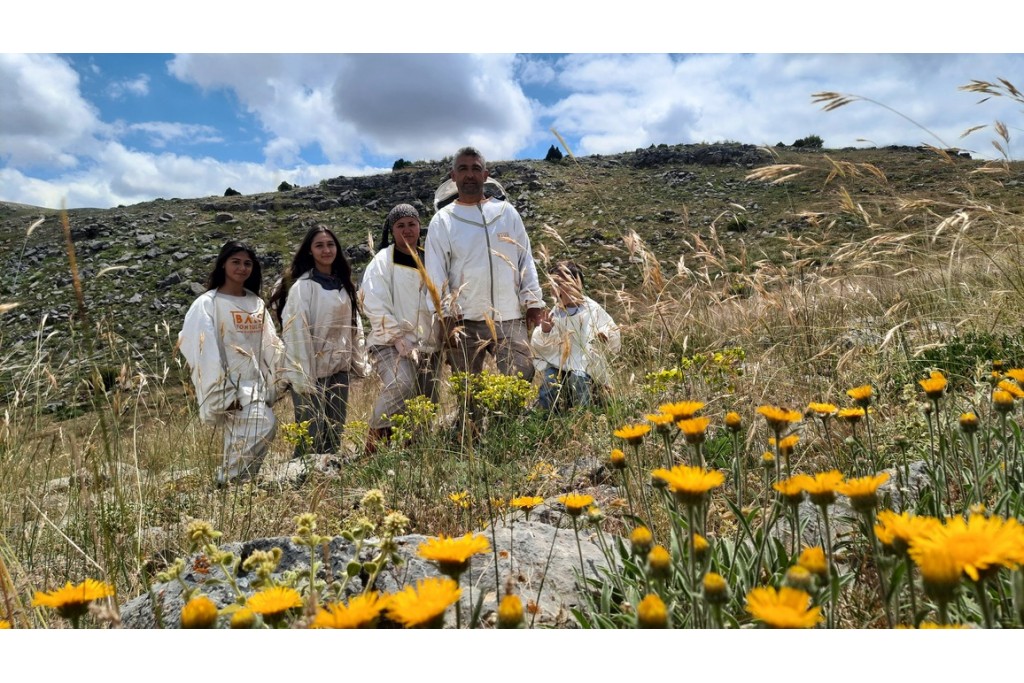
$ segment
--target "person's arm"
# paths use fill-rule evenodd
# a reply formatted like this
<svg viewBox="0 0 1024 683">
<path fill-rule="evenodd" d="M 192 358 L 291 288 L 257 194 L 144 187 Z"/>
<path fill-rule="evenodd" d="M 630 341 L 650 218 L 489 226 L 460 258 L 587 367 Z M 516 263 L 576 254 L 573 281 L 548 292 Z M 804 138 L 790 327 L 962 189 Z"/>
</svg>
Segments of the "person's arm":
<svg viewBox="0 0 1024 683">
<path fill-rule="evenodd" d="M 182 329 L 179 334 L 179 350 L 189 366 L 198 404 L 200 418 L 204 423 L 215 424 L 235 398 L 235 391 L 226 380 L 220 348 L 217 337 L 219 333 L 214 323 L 213 307 L 215 303 L 212 297 L 203 295 L 193 303 L 186 314 Z"/>
<path fill-rule="evenodd" d="M 310 327 L 309 313 L 312 301 L 312 297 L 316 295 L 311 286 L 318 286 L 306 279 L 300 278 L 292 286 L 282 313 L 282 339 L 284 343 L 284 375 L 294 391 L 300 394 L 308 393 L 314 387 L 313 366 L 314 355 L 313 342 L 313 331 Z"/>
<path fill-rule="evenodd" d="M 593 330 L 598 337 L 604 344 L 606 349 L 612 353 L 617 353 L 621 348 L 621 335 L 619 327 L 608 313 L 598 304 L 591 300 L 589 303 L 594 314 L 594 319 Z"/>
<path fill-rule="evenodd" d="M 263 365 L 262 369 L 265 374 L 264 379 L 268 388 L 268 403 L 272 403 L 282 396 L 287 387 L 287 382 L 284 377 L 283 369 L 284 357 L 284 345 L 277 333 L 268 308 L 263 304 L 263 328 L 261 348 Z"/>
<path fill-rule="evenodd" d="M 386 344 L 394 344 L 396 339 L 402 337 L 404 332 L 402 323 L 398 318 L 394 309 L 394 295 L 392 291 L 392 281 L 389 270 L 395 266 L 390 262 L 390 251 L 382 250 L 367 267 L 361 283 L 362 309 L 369 322 L 371 335 L 382 340 Z"/>
<path fill-rule="evenodd" d="M 512 218 L 514 226 L 515 242 L 521 246 L 518 266 L 520 277 L 519 301 L 521 306 L 526 312 L 527 323 L 530 328 L 540 324 L 543 311 L 545 307 L 542 291 L 539 280 L 530 240 L 520 215 L 513 209 Z"/>
</svg>

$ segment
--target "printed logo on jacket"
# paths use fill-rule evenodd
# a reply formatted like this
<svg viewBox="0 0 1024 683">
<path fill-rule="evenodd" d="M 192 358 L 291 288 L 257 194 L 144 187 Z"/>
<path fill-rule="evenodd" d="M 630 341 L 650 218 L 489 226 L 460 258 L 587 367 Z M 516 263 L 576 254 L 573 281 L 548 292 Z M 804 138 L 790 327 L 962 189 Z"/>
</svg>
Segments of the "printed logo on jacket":
<svg viewBox="0 0 1024 683">
<path fill-rule="evenodd" d="M 261 333 L 263 326 L 263 315 L 241 310 L 232 310 L 231 314 L 236 332 L 245 334 L 252 333 Z"/>
</svg>

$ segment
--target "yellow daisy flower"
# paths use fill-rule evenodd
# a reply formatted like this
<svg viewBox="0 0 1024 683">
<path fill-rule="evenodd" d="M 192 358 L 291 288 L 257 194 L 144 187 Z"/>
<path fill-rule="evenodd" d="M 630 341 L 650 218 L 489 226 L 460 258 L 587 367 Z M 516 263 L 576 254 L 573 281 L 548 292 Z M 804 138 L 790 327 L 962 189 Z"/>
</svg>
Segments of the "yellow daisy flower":
<svg viewBox="0 0 1024 683">
<path fill-rule="evenodd" d="M 1024 369 L 1018 368 L 1012 368 L 1004 371 L 1004 374 L 1020 384 L 1024 384 Z"/>
<path fill-rule="evenodd" d="M 919 384 L 922 388 L 929 399 L 936 400 L 942 397 L 949 383 L 940 371 L 931 371 L 929 379 L 919 380 Z"/>
<path fill-rule="evenodd" d="M 644 416 L 655 428 L 660 433 L 668 433 L 675 421 L 672 415 L 661 413 L 655 414 L 647 414 Z"/>
<path fill-rule="evenodd" d="M 649 529 L 645 526 L 638 526 L 630 533 L 630 542 L 633 553 L 637 555 L 645 555 L 650 552 L 653 544 L 653 537 Z"/>
<path fill-rule="evenodd" d="M 810 607 L 811 599 L 809 593 L 789 587 L 784 587 L 777 591 L 772 587 L 759 587 L 751 590 L 746 597 L 747 611 L 756 619 L 773 628 L 811 628 L 823 621 L 820 607 Z"/>
<path fill-rule="evenodd" d="M 740 431 L 742 426 L 742 419 L 738 412 L 731 411 L 726 414 L 725 419 L 725 424 L 728 430 L 734 432 Z"/>
<path fill-rule="evenodd" d="M 523 622 L 523 606 L 519 597 L 512 594 L 508 594 L 503 597 L 499 604 L 497 622 L 499 628 L 516 628 Z"/>
<path fill-rule="evenodd" d="M 669 470 L 662 468 L 652 471 L 652 476 L 665 482 L 679 501 L 687 505 L 696 505 L 703 501 L 708 491 L 721 485 L 724 481 L 724 474 L 719 471 L 709 471 L 699 467 L 678 465 Z"/>
<path fill-rule="evenodd" d="M 856 405 L 863 407 L 867 407 L 870 403 L 873 396 L 873 390 L 871 385 L 864 385 L 847 390 L 846 394 L 853 400 Z"/>
<path fill-rule="evenodd" d="M 706 599 L 710 604 L 725 604 L 728 600 L 728 585 L 724 577 L 715 572 L 709 572 L 704 575 L 702 582 L 703 591 Z"/>
<path fill-rule="evenodd" d="M 1001 390 L 995 390 L 992 395 L 992 402 L 997 412 L 1002 413 L 1008 413 L 1014 408 L 1014 399 L 1013 395 L 1006 391 L 999 389 Z"/>
<path fill-rule="evenodd" d="M 400 592 L 391 595 L 386 609 L 389 618 L 407 628 L 438 628 L 442 626 L 445 611 L 459 600 L 461 591 L 457 583 L 450 578 L 431 577 L 420 580 L 413 586 L 407 586 Z"/>
<path fill-rule="evenodd" d="M 997 388 L 1010 394 L 1012 397 L 1017 399 L 1024 398 L 1024 391 L 1016 384 L 1007 380 L 1002 380 L 997 386 Z"/>
<path fill-rule="evenodd" d="M 648 572 L 652 578 L 665 579 L 671 576 L 672 568 L 672 560 L 671 555 L 665 547 L 661 545 L 655 545 L 647 555 Z"/>
<path fill-rule="evenodd" d="M 250 596 L 246 602 L 246 607 L 254 613 L 262 615 L 265 622 L 272 624 L 277 622 L 284 618 L 288 611 L 302 606 L 302 600 L 300 595 L 294 588 L 277 586 L 265 589 Z"/>
<path fill-rule="evenodd" d="M 884 510 L 878 513 L 877 522 L 874 528 L 878 541 L 893 550 L 896 555 L 901 556 L 905 555 L 911 544 L 918 536 L 933 534 L 942 525 L 938 519 L 928 516 L 917 516 L 905 511 L 898 514 L 891 510 Z"/>
<path fill-rule="evenodd" d="M 813 413 L 819 418 L 823 420 L 835 416 L 838 411 L 838 407 L 830 403 L 819 403 L 813 402 L 808 404 L 807 410 Z"/>
<path fill-rule="evenodd" d="M 796 411 L 769 405 L 757 407 L 757 412 L 765 418 L 770 429 L 778 434 L 787 428 L 789 424 L 798 422 L 802 420 L 802 414 Z"/>
<path fill-rule="evenodd" d="M 469 566 L 470 559 L 473 555 L 490 552 L 491 548 L 489 541 L 485 536 L 471 533 L 467 533 L 460 538 L 441 536 L 428 539 L 418 546 L 417 553 L 422 558 L 436 563 L 441 573 L 457 579 Z"/>
<path fill-rule="evenodd" d="M 843 483 L 843 476 L 838 470 L 833 470 L 827 472 L 817 473 L 807 481 L 805 488 L 809 496 L 814 503 L 819 506 L 831 504 L 835 501 L 836 494 L 838 487 Z"/>
<path fill-rule="evenodd" d="M 573 517 L 580 515 L 585 509 L 594 503 L 593 496 L 575 493 L 571 493 L 559 497 L 559 502 L 565 506 L 568 514 Z"/>
<path fill-rule="evenodd" d="M 773 484 L 773 488 L 791 505 L 798 505 L 803 500 L 808 482 L 812 481 L 808 475 L 804 474 L 797 474 L 783 480 L 778 481 Z"/>
<path fill-rule="evenodd" d="M 972 412 L 960 414 L 959 421 L 959 426 L 962 432 L 966 434 L 971 434 L 977 432 L 979 425 L 979 421 L 977 415 Z"/>
<path fill-rule="evenodd" d="M 645 596 L 640 603 L 637 609 L 638 626 L 642 628 L 666 628 L 668 624 L 668 618 L 667 609 L 663 601 L 658 595 L 652 593 Z"/>
<path fill-rule="evenodd" d="M 875 475 L 856 478 L 841 483 L 835 488 L 838 493 L 849 498 L 853 508 L 861 512 L 873 509 L 878 504 L 877 489 L 889 480 L 889 473 L 883 472 Z"/>
<path fill-rule="evenodd" d="M 537 496 L 523 496 L 513 498 L 509 501 L 509 505 L 514 508 L 523 510 L 527 512 L 530 511 L 544 502 L 544 498 Z"/>
<path fill-rule="evenodd" d="M 183 606 L 180 617 L 181 629 L 203 629 L 214 628 L 218 617 L 218 609 L 211 599 L 203 594 L 192 598 Z"/>
<path fill-rule="evenodd" d="M 351 629 L 370 628 L 374 627 L 380 614 L 387 606 L 388 598 L 376 592 L 372 592 L 364 594 L 356 595 L 349 600 L 347 605 L 342 603 L 330 603 L 319 609 L 310 628 L 320 629 Z"/>
<path fill-rule="evenodd" d="M 32 601 L 32 606 L 48 607 L 56 610 L 59 615 L 67 619 L 76 620 L 88 612 L 89 604 L 93 601 L 114 595 L 114 589 L 110 584 L 89 578 L 76 585 L 67 582 L 64 587 L 48 592 L 36 591 Z"/>
<path fill-rule="evenodd" d="M 837 411 L 837 418 L 851 424 L 855 424 L 865 417 L 866 413 L 865 409 L 861 407 L 855 407 L 851 408 L 843 408 Z"/>
<path fill-rule="evenodd" d="M 683 401 L 679 402 L 662 404 L 658 408 L 660 412 L 670 415 L 676 422 L 694 417 L 705 405 L 703 402 L 693 401 Z"/>
<path fill-rule="evenodd" d="M 799 556 L 797 564 L 819 578 L 823 584 L 827 581 L 829 572 L 827 559 L 824 551 L 821 546 L 811 546 L 803 549 Z"/>
<path fill-rule="evenodd" d="M 800 438 L 798 434 L 791 434 L 778 441 L 778 448 L 780 453 L 785 456 L 791 455 L 795 449 L 796 444 L 798 443 Z"/>
<path fill-rule="evenodd" d="M 471 503 L 469 491 L 462 491 L 460 492 L 455 492 L 448 495 L 448 499 L 457 507 L 463 509 L 468 509 Z"/>
<path fill-rule="evenodd" d="M 621 428 L 614 431 L 613 435 L 624 440 L 631 445 L 639 445 L 643 439 L 651 430 L 651 426 L 647 424 L 635 424 L 631 425 L 626 425 Z"/>
<path fill-rule="evenodd" d="M 683 432 L 686 442 L 690 444 L 696 444 L 704 442 L 707 428 L 710 422 L 709 418 L 705 417 L 694 417 L 696 418 L 685 419 L 677 422 L 678 429 Z"/>
<path fill-rule="evenodd" d="M 624 452 L 620 449 L 613 449 L 610 454 L 609 461 L 610 466 L 614 469 L 621 470 L 626 467 L 626 457 Z"/>
</svg>

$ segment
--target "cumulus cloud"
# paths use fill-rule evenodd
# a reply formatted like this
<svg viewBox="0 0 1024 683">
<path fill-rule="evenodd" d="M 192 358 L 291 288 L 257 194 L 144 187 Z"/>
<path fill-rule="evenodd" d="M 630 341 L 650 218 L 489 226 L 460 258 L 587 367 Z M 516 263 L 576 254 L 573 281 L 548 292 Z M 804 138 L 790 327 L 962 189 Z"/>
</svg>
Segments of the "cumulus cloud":
<svg viewBox="0 0 1024 683">
<path fill-rule="evenodd" d="M 525 144 L 533 129 L 533 106 L 515 79 L 515 57 L 510 55 L 179 55 L 169 64 L 169 72 L 176 77 L 206 89 L 230 89 L 272 137 L 264 152 L 279 163 L 297 163 L 299 150 L 314 143 L 331 162 L 357 163 L 365 153 L 414 159 L 443 157 L 464 144 L 476 144 L 491 158 L 510 158 Z"/>
<path fill-rule="evenodd" d="M 83 99 L 79 91 L 79 76 L 66 61 L 53 55 L 34 55 L 0 54 L 0 159 L 10 164 L 27 167 L 49 166 L 72 167 L 77 163 L 77 154 L 87 151 L 92 145 L 95 136 L 102 128 L 95 108 Z"/>
<path fill-rule="evenodd" d="M 662 55 L 573 55 L 560 59 L 555 66 L 558 84 L 571 93 L 544 109 L 544 114 L 559 131 L 579 140 L 579 153 L 610 153 L 657 143 L 711 142 L 729 140 L 759 144 L 790 143 L 811 133 L 824 137 L 826 145 L 836 147 L 898 144 L 969 145 L 985 153 L 989 143 L 958 139 L 967 127 L 1014 115 L 1014 102 L 991 100 L 984 110 L 974 107 L 977 99 L 956 90 L 973 78 L 994 79 L 997 73 L 1020 71 L 1024 57 L 1003 55 L 700 55 L 681 57 Z M 867 99 L 828 113 L 812 103 L 812 94 L 825 90 L 855 94 Z"/>
</svg>

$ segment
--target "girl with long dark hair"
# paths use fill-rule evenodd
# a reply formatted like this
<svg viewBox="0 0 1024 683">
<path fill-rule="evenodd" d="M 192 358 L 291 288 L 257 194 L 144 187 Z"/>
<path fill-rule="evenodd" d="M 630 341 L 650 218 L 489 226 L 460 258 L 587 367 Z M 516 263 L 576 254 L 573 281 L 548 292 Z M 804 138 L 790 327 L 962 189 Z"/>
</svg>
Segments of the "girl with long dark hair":
<svg viewBox="0 0 1024 683">
<path fill-rule="evenodd" d="M 341 431 L 346 420 L 350 375 L 365 376 L 367 372 L 365 341 L 350 266 L 334 233 L 325 226 L 318 225 L 307 232 L 291 263 L 270 301 L 270 305 L 280 319 L 285 347 L 284 376 L 291 385 L 296 422 L 309 422 L 308 432 L 312 440 L 312 453 L 338 453 L 341 441 Z M 303 455 L 302 444 L 296 446 L 295 457 Z"/>
<path fill-rule="evenodd" d="M 260 263 L 254 250 L 243 242 L 229 241 L 222 248 L 206 283 L 207 291 L 196 299 L 187 312 L 179 338 L 179 349 L 189 365 L 198 402 L 200 419 L 207 424 L 224 426 L 223 461 L 215 474 L 218 485 L 250 479 L 257 475 L 275 432 L 276 420 L 270 407 L 277 396 L 277 371 L 283 351 L 282 344 L 271 321 L 266 318 L 266 307 L 259 295 L 262 278 Z"/>
</svg>

